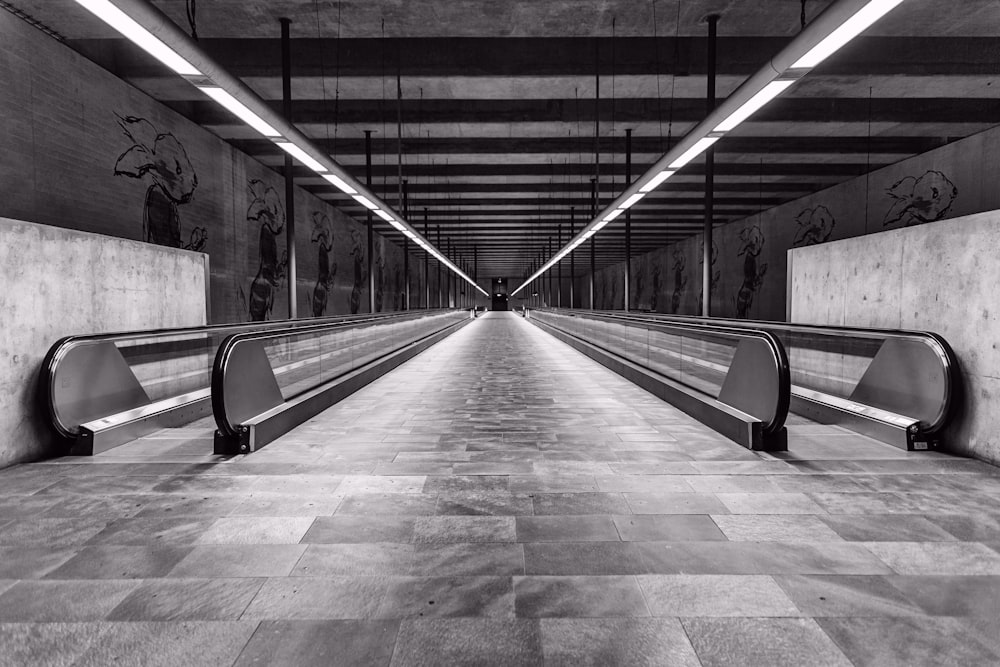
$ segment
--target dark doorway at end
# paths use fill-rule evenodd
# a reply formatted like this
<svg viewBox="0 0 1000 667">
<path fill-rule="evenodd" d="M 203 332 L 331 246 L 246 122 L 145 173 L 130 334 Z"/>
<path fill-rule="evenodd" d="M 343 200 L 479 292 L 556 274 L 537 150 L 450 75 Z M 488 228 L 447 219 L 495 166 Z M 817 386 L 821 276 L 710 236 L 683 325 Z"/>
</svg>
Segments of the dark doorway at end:
<svg viewBox="0 0 1000 667">
<path fill-rule="evenodd" d="M 509 299 L 507 279 L 498 277 L 491 280 L 491 310 L 496 311 L 505 311 L 509 310 Z"/>
</svg>

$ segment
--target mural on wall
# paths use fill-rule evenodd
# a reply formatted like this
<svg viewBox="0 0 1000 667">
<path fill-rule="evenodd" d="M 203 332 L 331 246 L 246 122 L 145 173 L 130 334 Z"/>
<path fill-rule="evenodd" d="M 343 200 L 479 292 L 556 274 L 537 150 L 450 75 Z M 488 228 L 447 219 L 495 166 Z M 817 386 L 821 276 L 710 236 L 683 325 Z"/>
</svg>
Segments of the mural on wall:
<svg viewBox="0 0 1000 667">
<path fill-rule="evenodd" d="M 912 176 L 901 179 L 886 191 L 887 195 L 895 200 L 883 219 L 883 227 L 898 223 L 906 227 L 918 224 L 940 220 L 945 216 L 958 195 L 958 188 L 941 171 L 929 170 L 918 178 Z"/>
<path fill-rule="evenodd" d="M 283 283 L 287 262 L 287 251 L 283 251 L 279 260 L 277 239 L 285 227 L 285 212 L 279 196 L 275 190 L 258 179 L 248 181 L 251 200 L 246 216 L 247 220 L 259 223 L 260 227 L 258 250 L 259 256 L 259 265 L 257 273 L 250 286 L 249 315 L 251 321 L 262 321 L 269 318 L 273 305 L 275 290 Z"/>
<path fill-rule="evenodd" d="M 650 310 L 655 312 L 657 310 L 659 293 L 662 287 L 662 283 L 660 265 L 654 256 L 652 270 L 652 292 L 650 300 Z"/>
<path fill-rule="evenodd" d="M 366 276 L 364 267 L 365 261 L 365 252 L 360 232 L 357 228 L 352 228 L 351 233 L 352 246 L 351 253 L 354 271 L 354 280 L 349 302 L 351 314 L 357 314 L 360 309 L 362 286 Z"/>
<path fill-rule="evenodd" d="M 710 265 L 711 272 L 709 288 L 710 292 L 710 297 L 715 292 L 721 276 L 721 271 L 716 269 L 719 253 L 719 246 L 713 237 Z M 700 270 L 703 271 L 704 261 L 704 240 L 702 239 L 699 244 L 699 249 L 698 253 Z M 698 300 L 697 314 L 701 314 L 704 312 L 703 307 L 704 294 L 699 291 Z"/>
<path fill-rule="evenodd" d="M 741 247 L 737 257 L 743 256 L 743 281 L 735 298 L 736 316 L 742 319 L 748 319 L 755 295 L 762 284 L 767 268 L 767 263 L 763 263 L 759 267 L 757 259 L 763 251 L 765 239 L 759 225 L 755 224 L 743 229 L 739 234 L 739 239 Z"/>
<path fill-rule="evenodd" d="M 335 261 L 331 266 L 330 259 L 334 237 L 332 224 L 328 216 L 320 212 L 312 212 L 313 229 L 310 241 L 318 245 L 318 267 L 317 280 L 312 293 L 312 311 L 314 317 L 321 317 L 326 313 L 329 292 L 337 272 L 337 265 Z"/>
<path fill-rule="evenodd" d="M 187 243 L 182 243 L 181 226 L 178 207 L 190 202 L 198 185 L 198 180 L 193 166 L 181 142 L 171 132 L 161 133 L 145 118 L 116 115 L 119 125 L 132 144 L 116 161 L 114 175 L 151 181 L 144 200 L 142 229 L 144 241 L 171 247 L 200 251 L 206 246 L 208 236 L 205 228 L 197 227 L 191 230 Z"/>
<path fill-rule="evenodd" d="M 686 274 L 686 258 L 680 248 L 675 248 L 673 254 L 674 288 L 671 299 L 671 308 L 670 312 L 674 314 L 678 313 L 682 295 L 686 288 L 688 281 Z"/>
<path fill-rule="evenodd" d="M 820 205 L 811 208 L 807 208 L 801 211 L 795 218 L 797 227 L 792 246 L 793 248 L 804 247 L 825 242 L 829 240 L 836 225 L 836 221 L 833 215 L 826 206 Z"/>
<path fill-rule="evenodd" d="M 405 307 L 405 287 L 401 268 L 397 263 L 394 267 L 394 311 L 402 311 Z"/>
<path fill-rule="evenodd" d="M 643 291 L 645 287 L 645 262 L 633 262 L 633 266 L 637 268 L 633 273 L 631 289 L 629 297 L 632 303 L 628 306 L 638 308 L 642 298 Z"/>
<path fill-rule="evenodd" d="M 375 259 L 374 263 L 375 275 L 375 312 L 382 312 L 383 308 L 385 272 L 385 266 L 384 249 L 379 245 L 375 245 Z"/>
</svg>

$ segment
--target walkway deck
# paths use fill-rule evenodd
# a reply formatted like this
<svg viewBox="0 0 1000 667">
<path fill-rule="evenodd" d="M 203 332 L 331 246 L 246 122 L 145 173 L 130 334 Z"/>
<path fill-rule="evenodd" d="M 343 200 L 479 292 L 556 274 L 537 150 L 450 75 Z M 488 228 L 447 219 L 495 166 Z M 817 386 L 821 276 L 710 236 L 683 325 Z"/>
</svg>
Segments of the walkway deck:
<svg viewBox="0 0 1000 667">
<path fill-rule="evenodd" d="M 788 455 L 757 455 L 734 445 L 511 314 L 490 314 L 251 457 L 212 457 L 209 423 L 168 431 L 91 459 L 64 459 L 0 471 L 0 664 L 328 665 L 612 665 L 983 665 L 1000 663 L 1000 471 L 977 462 L 928 453 L 905 453 L 832 427 L 793 422 Z"/>
</svg>

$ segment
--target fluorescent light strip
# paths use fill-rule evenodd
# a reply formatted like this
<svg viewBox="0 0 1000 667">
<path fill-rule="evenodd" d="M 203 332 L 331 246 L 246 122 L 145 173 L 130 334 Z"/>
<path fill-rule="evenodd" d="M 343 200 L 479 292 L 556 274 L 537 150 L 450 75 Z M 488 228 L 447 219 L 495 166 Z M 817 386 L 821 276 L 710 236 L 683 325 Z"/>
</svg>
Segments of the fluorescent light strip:
<svg viewBox="0 0 1000 667">
<path fill-rule="evenodd" d="M 379 209 L 374 209 L 374 213 L 384 220 L 388 222 L 393 222 L 396 220 L 390 214 L 383 210 Z"/>
<path fill-rule="evenodd" d="M 615 209 L 610 212 L 603 218 L 601 222 L 605 224 L 612 221 L 623 213 L 624 213 L 624 209 Z M 605 225 L 599 223 L 600 226 L 595 226 L 595 229 L 599 229 Z"/>
<path fill-rule="evenodd" d="M 352 187 L 335 174 L 326 173 L 328 174 L 323 174 L 323 178 L 346 194 L 352 195 L 357 194 L 358 191 Z"/>
<path fill-rule="evenodd" d="M 275 143 L 283 150 L 301 162 L 307 167 L 317 172 L 327 172 L 326 168 L 314 158 L 306 153 L 302 148 L 295 144 L 285 141 L 276 141 Z"/>
<path fill-rule="evenodd" d="M 904 0 L 873 0 L 865 6 L 826 37 L 793 64 L 791 68 L 811 68 L 816 66 L 901 3 Z"/>
<path fill-rule="evenodd" d="M 642 199 L 646 195 L 643 193 L 636 193 L 631 196 L 624 202 L 618 207 L 623 210 L 629 208 Z"/>
<path fill-rule="evenodd" d="M 183 76 L 202 76 L 201 72 L 119 8 L 107 0 L 75 0 L 82 6 L 141 48 L 174 71 Z"/>
<path fill-rule="evenodd" d="M 743 104 L 727 118 L 714 128 L 714 132 L 726 132 L 733 129 L 769 102 L 795 83 L 795 79 L 773 80 Z"/>
<path fill-rule="evenodd" d="M 403 228 L 402 230 L 401 228 L 402 233 L 408 238 L 412 240 L 416 240 L 416 236 L 415 233 L 407 229 Z"/>
<path fill-rule="evenodd" d="M 217 86 L 198 86 L 199 89 L 261 134 L 270 138 L 281 137 L 280 132 L 258 116 L 242 103 L 225 90 Z"/>
<path fill-rule="evenodd" d="M 675 173 L 673 170 L 665 170 L 660 172 L 644 185 L 638 190 L 643 193 L 647 193 L 653 190 Z"/>
<path fill-rule="evenodd" d="M 706 150 L 717 141 L 720 137 L 702 137 L 690 148 L 669 165 L 669 168 L 675 170 L 679 169 L 687 164 L 696 157 Z"/>
<path fill-rule="evenodd" d="M 353 195 L 352 197 L 359 203 L 371 210 L 377 210 L 379 207 L 366 197 L 362 195 Z"/>
</svg>

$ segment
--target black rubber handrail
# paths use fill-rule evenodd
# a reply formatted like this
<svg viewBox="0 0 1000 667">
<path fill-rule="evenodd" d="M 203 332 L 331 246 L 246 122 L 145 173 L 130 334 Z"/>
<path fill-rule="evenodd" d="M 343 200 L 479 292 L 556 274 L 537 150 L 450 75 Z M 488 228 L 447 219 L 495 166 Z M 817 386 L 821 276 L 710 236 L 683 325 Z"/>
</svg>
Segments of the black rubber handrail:
<svg viewBox="0 0 1000 667">
<path fill-rule="evenodd" d="M 373 326 L 384 322 L 385 318 L 373 318 L 367 321 L 338 322 L 299 327 L 233 334 L 224 339 L 218 348 L 213 365 L 211 381 L 211 398 L 213 411 L 218 429 L 226 437 L 238 436 L 238 431 L 228 418 L 225 400 L 225 378 L 232 352 L 239 343 L 253 340 L 260 341 L 297 335 L 324 333 L 342 328 L 347 328 Z M 424 317 L 430 315 L 463 311 L 467 309 L 432 309 L 404 311 L 393 314 L 392 319 L 402 321 Z"/>
<path fill-rule="evenodd" d="M 528 309 L 583 319 L 592 319 L 642 325 L 651 330 L 671 330 L 683 333 L 714 334 L 721 337 L 739 337 L 760 339 L 765 342 L 772 353 L 778 380 L 778 396 L 776 401 L 775 414 L 771 421 L 762 426 L 763 433 L 770 434 L 778 432 L 784 425 L 789 411 L 791 389 L 790 370 L 787 355 L 781 341 L 769 332 L 753 328 L 711 323 L 665 323 L 654 318 L 646 318 L 606 311 L 586 311 L 555 309 Z"/>
</svg>

